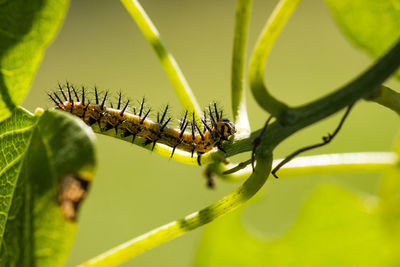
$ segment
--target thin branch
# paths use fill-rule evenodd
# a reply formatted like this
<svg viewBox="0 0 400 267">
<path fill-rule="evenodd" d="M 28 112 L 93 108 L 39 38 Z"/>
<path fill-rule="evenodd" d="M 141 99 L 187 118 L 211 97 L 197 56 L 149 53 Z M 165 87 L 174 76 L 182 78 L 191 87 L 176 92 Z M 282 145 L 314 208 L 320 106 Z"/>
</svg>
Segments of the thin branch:
<svg viewBox="0 0 400 267">
<path fill-rule="evenodd" d="M 246 102 L 246 98 L 244 88 L 244 76 L 246 56 L 246 49 L 248 34 L 248 29 L 251 12 L 252 0 L 238 0 L 236 10 L 236 16 L 234 40 L 232 63 L 231 86 L 232 93 L 231 97 L 232 101 L 232 107 L 233 115 L 238 134 L 243 133 L 250 133 L 250 126 L 247 113 Z"/>
<path fill-rule="evenodd" d="M 199 114 L 201 114 L 201 109 L 190 87 L 178 65 L 171 53 L 170 54 L 162 40 L 158 31 L 140 4 L 137 0 L 120 0 L 132 17 L 136 22 L 145 37 L 155 51 L 161 62 L 162 66 L 174 88 L 177 95 L 184 109 L 190 112 L 196 111 L 196 118 L 199 119 Z"/>
<path fill-rule="evenodd" d="M 289 18 L 301 0 L 281 0 L 268 20 L 257 43 L 251 58 L 249 68 L 249 77 L 251 90 L 254 97 L 258 104 L 265 110 L 275 117 L 279 121 L 285 122 L 286 119 L 282 117 L 287 114 L 286 113 L 288 106 L 271 95 L 268 90 L 264 81 L 265 65 L 273 45 L 276 39 Z"/>
<path fill-rule="evenodd" d="M 384 106 L 394 111 L 399 115 L 400 115 L 400 93 L 397 92 L 386 86 L 381 85 L 378 90 L 372 94 L 364 98 L 368 101 L 372 101 Z"/>
<path fill-rule="evenodd" d="M 350 104 L 352 105 L 349 105 L 346 111 L 339 124 L 332 134 L 328 134 L 328 136 L 324 136 L 322 142 L 317 144 L 307 146 L 300 149 L 299 149 L 288 156 L 283 160 L 275 167 L 273 169 L 271 173 L 276 178 L 278 178 L 277 174 L 276 174 L 279 169 L 289 162 L 298 155 L 304 152 L 317 148 L 324 146 L 330 143 L 333 139 L 338 133 L 342 127 L 354 104 Z"/>
<path fill-rule="evenodd" d="M 364 97 L 369 96 L 378 90 L 383 82 L 388 78 L 397 70 L 400 64 L 400 38 L 389 51 L 384 55 L 372 66 L 361 75 L 342 88 L 328 95 L 310 103 L 297 108 L 292 109 L 288 111 L 289 115 L 293 120 L 293 124 L 309 125 L 310 121 L 314 122 L 332 114 L 354 102 Z"/>
<path fill-rule="evenodd" d="M 280 178 L 284 178 L 315 175 L 322 174 L 345 173 L 352 172 L 368 172 L 383 171 L 394 167 L 400 164 L 398 155 L 394 152 L 361 152 L 357 153 L 351 153 L 329 154 L 310 156 L 297 157 L 280 169 Z M 208 165 L 209 170 L 217 175 L 226 181 L 242 181 L 253 171 L 250 165 L 251 161 L 250 159 L 248 162 L 243 164 L 242 168 L 238 167 L 236 171 L 229 174 L 223 174 L 239 165 L 231 164 L 226 165 L 221 163 Z M 277 159 L 273 161 L 272 168 L 276 167 L 283 159 Z"/>
<path fill-rule="evenodd" d="M 263 140 L 267 143 L 269 148 L 271 149 L 287 138 L 287 137 L 300 130 L 323 119 L 328 117 L 354 102 L 374 93 L 381 84 L 395 72 L 400 65 L 400 40 L 391 49 L 372 66 L 361 75 L 348 84 L 334 92 L 311 103 L 297 108 L 290 109 L 286 112 L 291 113 L 288 117 L 292 118 L 292 121 L 286 125 L 276 122 L 272 123 L 268 130 L 263 136 Z M 251 133 L 250 137 L 240 140 L 236 140 L 231 144 L 224 147 L 227 157 L 252 150 L 252 143 L 253 139 L 259 136 L 261 129 Z M 216 156 L 215 161 L 219 160 L 219 155 L 210 155 L 209 161 L 213 161 L 213 157 Z"/>
</svg>

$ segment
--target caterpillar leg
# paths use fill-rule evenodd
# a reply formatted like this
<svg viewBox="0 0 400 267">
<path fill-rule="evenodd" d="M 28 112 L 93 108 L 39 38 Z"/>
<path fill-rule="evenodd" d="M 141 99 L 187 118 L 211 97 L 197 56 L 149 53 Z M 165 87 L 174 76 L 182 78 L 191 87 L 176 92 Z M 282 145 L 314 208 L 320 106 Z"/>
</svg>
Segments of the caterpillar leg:
<svg viewBox="0 0 400 267">
<path fill-rule="evenodd" d="M 153 143 L 152 148 L 153 151 L 155 144 L 157 140 L 147 139 L 145 139 L 145 141 L 143 143 L 144 146 L 148 145 L 152 143 Z"/>
<path fill-rule="evenodd" d="M 294 152 L 288 156 L 277 165 L 271 172 L 274 177 L 277 178 L 276 172 L 283 166 L 295 157 L 301 153 L 315 148 L 321 147 L 330 143 L 340 130 L 350 111 L 354 104 L 354 103 L 350 105 L 349 105 L 339 124 L 332 134 L 328 134 L 328 136 L 323 136 L 322 138 L 322 142 L 317 144 L 308 146 L 300 149 Z"/>
<path fill-rule="evenodd" d="M 222 145 L 220 141 L 217 143 L 216 144 L 217 148 L 223 152 L 226 153 L 226 152 L 222 147 Z"/>
<path fill-rule="evenodd" d="M 197 152 L 197 162 L 200 167 L 201 165 L 201 156 L 205 153 L 199 152 Z"/>
<path fill-rule="evenodd" d="M 131 135 L 133 136 L 132 143 L 133 144 L 135 140 L 137 133 L 133 133 L 129 131 L 126 131 L 122 133 L 121 136 L 122 137 L 124 138 L 129 136 Z"/>
</svg>

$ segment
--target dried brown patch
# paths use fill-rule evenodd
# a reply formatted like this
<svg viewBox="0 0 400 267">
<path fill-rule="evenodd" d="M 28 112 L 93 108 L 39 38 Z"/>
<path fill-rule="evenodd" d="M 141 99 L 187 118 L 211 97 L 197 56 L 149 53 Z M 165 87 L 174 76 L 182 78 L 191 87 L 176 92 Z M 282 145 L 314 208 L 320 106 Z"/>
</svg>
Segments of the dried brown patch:
<svg viewBox="0 0 400 267">
<path fill-rule="evenodd" d="M 77 212 L 80 204 L 84 199 L 86 195 L 89 184 L 89 182 L 80 178 L 76 175 L 68 174 L 61 179 L 58 200 L 62 209 L 64 215 L 68 220 L 75 221 L 77 217 Z"/>
</svg>

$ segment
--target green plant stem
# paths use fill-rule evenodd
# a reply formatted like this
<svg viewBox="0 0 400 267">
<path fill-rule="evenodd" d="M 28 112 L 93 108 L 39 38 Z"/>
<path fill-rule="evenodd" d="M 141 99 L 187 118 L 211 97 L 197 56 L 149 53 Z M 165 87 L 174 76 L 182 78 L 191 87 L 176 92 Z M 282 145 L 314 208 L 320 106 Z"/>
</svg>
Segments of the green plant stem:
<svg viewBox="0 0 400 267">
<path fill-rule="evenodd" d="M 181 163 L 198 166 L 196 152 L 192 157 L 191 153 L 176 149 L 172 158 L 171 158 L 172 148 L 162 144 L 156 144 L 152 150 L 152 144 L 144 145 L 145 139 L 138 137 L 136 137 L 134 143 L 136 145 L 142 148 L 153 152 L 160 155 Z M 126 142 L 132 143 L 133 136 L 124 137 L 119 133 L 117 133 L 113 130 L 105 131 L 100 130 L 97 124 L 93 124 L 90 126 L 94 132 L 100 134 L 116 138 Z M 218 162 L 223 161 L 225 157 L 224 153 L 217 151 L 213 152 L 209 152 L 201 156 L 201 163 L 205 165 L 218 161 Z"/>
<path fill-rule="evenodd" d="M 273 148 L 292 134 L 300 130 L 337 112 L 347 106 L 366 96 L 373 94 L 379 87 L 390 75 L 396 71 L 400 64 L 400 40 L 391 49 L 372 66 L 356 79 L 336 91 L 309 104 L 286 111 L 291 113 L 288 117 L 292 118 L 292 121 L 286 125 L 276 122 L 269 126 L 268 131 L 263 135 L 262 139 L 267 143 L 269 148 Z M 241 140 L 237 140 L 224 148 L 228 157 L 240 153 L 252 150 L 253 147 L 252 142 L 260 133 L 261 129 L 251 133 L 250 137 Z"/>
<path fill-rule="evenodd" d="M 272 14 L 268 20 L 256 45 L 250 61 L 249 74 L 250 85 L 252 93 L 255 99 L 260 106 L 280 121 L 284 121 L 285 112 L 288 108 L 288 106 L 271 95 L 268 90 L 265 84 L 264 79 L 265 65 L 273 45 L 276 39 L 289 18 L 301 0 L 280 0 Z"/>
<path fill-rule="evenodd" d="M 250 16 L 251 14 L 252 0 L 237 0 L 235 27 L 233 53 L 232 62 L 231 87 L 232 93 L 231 97 L 232 101 L 232 107 L 233 115 L 238 134 L 243 133 L 250 133 L 250 126 L 247 113 L 246 102 L 246 98 L 244 88 L 244 76 L 246 57 L 246 49 Z"/>
<path fill-rule="evenodd" d="M 309 175 L 333 173 L 364 172 L 384 171 L 399 165 L 399 158 L 397 154 L 393 152 L 362 152 L 358 153 L 352 153 L 330 154 L 299 157 L 295 158 L 279 170 L 279 177 L 284 178 Z M 234 173 L 225 175 L 222 173 L 238 165 L 232 164 L 225 165 L 221 163 L 217 163 L 208 166 L 209 170 L 217 175 L 226 181 L 242 181 L 253 171 L 250 165 Z M 282 159 L 273 160 L 272 168 L 278 164 Z"/>
<path fill-rule="evenodd" d="M 158 245 L 175 238 L 187 232 L 197 228 L 218 218 L 228 213 L 244 204 L 249 199 L 263 186 L 271 169 L 272 156 L 269 152 L 268 154 L 262 154 L 257 156 L 257 165 L 254 172 L 250 176 L 243 185 L 231 193 L 215 203 L 199 211 L 189 215 L 184 218 L 167 224 L 151 231 L 143 235 L 133 239 L 102 254 L 82 264 L 82 266 L 114 266 L 130 259 L 141 253 L 146 251 Z"/>
<path fill-rule="evenodd" d="M 199 114 L 202 114 L 201 109 L 190 87 L 178 65 L 171 53 L 169 53 L 161 38 L 159 33 L 155 26 L 150 19 L 140 4 L 137 0 L 120 0 L 135 21 L 145 37 L 155 51 L 161 62 L 162 66 L 174 88 L 177 95 L 184 109 L 190 112 L 195 111 L 197 118 Z"/>
<path fill-rule="evenodd" d="M 310 120 L 314 121 L 315 119 L 319 120 L 323 117 L 328 116 L 362 98 L 373 94 L 379 89 L 381 85 L 390 75 L 396 71 L 400 64 L 400 40 L 392 48 L 371 67 L 360 76 L 342 88 L 320 99 L 300 107 L 293 109 L 290 111 L 295 123 L 299 123 L 301 121 L 308 124 Z"/>
<path fill-rule="evenodd" d="M 365 99 L 368 101 L 372 101 L 384 106 L 394 111 L 399 115 L 400 115 L 400 93 L 397 92 L 393 90 L 388 87 L 381 85 L 378 90 L 371 95 L 367 96 Z"/>
</svg>

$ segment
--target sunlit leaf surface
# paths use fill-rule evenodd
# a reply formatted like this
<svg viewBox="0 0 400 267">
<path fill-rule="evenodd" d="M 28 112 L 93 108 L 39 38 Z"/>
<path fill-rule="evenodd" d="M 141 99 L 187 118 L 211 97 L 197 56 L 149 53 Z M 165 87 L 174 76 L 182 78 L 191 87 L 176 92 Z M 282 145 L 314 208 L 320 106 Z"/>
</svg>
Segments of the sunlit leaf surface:
<svg viewBox="0 0 400 267">
<path fill-rule="evenodd" d="M 353 43 L 365 51 L 374 58 L 378 58 L 398 40 L 400 36 L 400 0 L 381 1 L 371 0 L 325 0 L 340 28 L 349 39 Z M 399 71 L 396 77 L 400 77 Z"/>
<path fill-rule="evenodd" d="M 45 49 L 54 37 L 62 22 L 68 5 L 68 0 L 32 0 L 28 1 L 18 0 L 0 1 L 0 122 L 11 115 L 12 110 L 16 108 L 22 101 L 27 93 L 43 55 Z"/>
<path fill-rule="evenodd" d="M 18 108 L 14 112 L 12 116 L 0 123 L 0 266 L 58 266 L 62 265 L 68 253 L 76 232 L 76 206 L 84 199 L 89 183 L 93 176 L 95 166 L 94 145 L 94 135 L 89 128 L 78 119 L 62 112 L 50 111 L 34 116 L 22 109 Z"/>
</svg>

